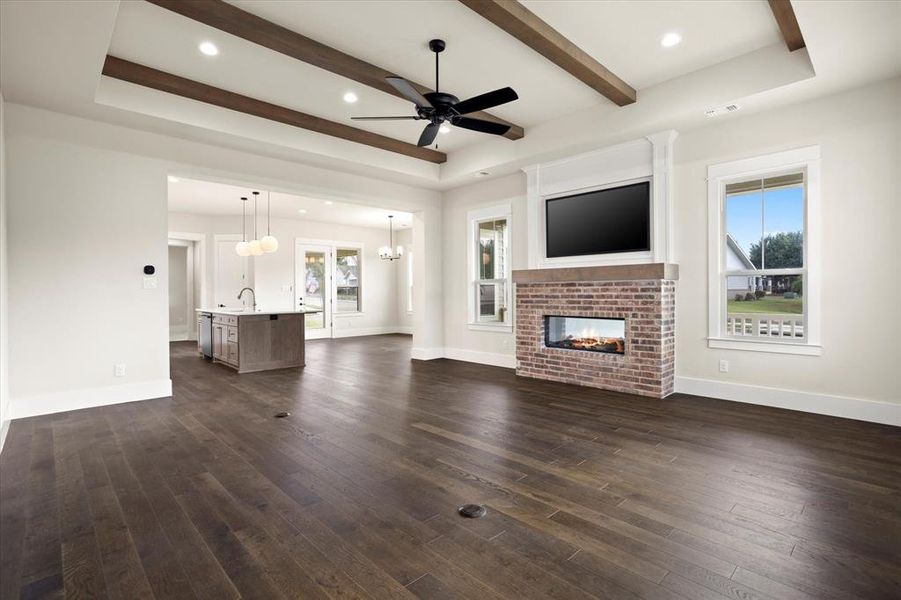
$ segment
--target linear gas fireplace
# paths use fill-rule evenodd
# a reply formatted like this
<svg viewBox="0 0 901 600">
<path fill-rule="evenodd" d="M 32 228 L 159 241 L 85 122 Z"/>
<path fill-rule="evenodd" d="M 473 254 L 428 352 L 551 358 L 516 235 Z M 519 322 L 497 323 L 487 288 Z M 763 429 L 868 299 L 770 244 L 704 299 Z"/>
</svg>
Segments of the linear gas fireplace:
<svg viewBox="0 0 901 600">
<path fill-rule="evenodd" d="M 625 354 L 625 320 L 620 318 L 573 317 L 566 316 L 544 316 L 545 346 L 549 348 L 555 348 L 618 354 Z"/>
</svg>

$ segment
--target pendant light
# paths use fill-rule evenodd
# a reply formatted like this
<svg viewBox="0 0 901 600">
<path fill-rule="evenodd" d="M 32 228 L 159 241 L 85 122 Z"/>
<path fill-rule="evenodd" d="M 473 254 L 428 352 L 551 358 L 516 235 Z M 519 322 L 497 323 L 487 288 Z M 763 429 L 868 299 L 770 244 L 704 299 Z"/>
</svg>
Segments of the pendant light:
<svg viewBox="0 0 901 600">
<path fill-rule="evenodd" d="M 248 245 L 251 256 L 259 256 L 263 254 L 261 244 L 257 236 L 257 213 L 258 199 L 259 191 L 253 191 L 252 193 L 254 197 L 254 238 Z"/>
<path fill-rule="evenodd" d="M 403 247 L 399 245 L 395 247 L 393 240 L 393 215 L 389 215 L 389 245 L 379 248 L 378 253 L 379 257 L 382 259 L 391 261 L 396 260 L 401 258 L 403 254 Z"/>
<path fill-rule="evenodd" d="M 267 235 L 260 240 L 260 244 L 263 252 L 268 253 L 275 252 L 278 248 L 278 242 L 276 238 L 271 235 L 271 192 L 267 191 Z"/>
<path fill-rule="evenodd" d="M 247 197 L 241 197 L 242 205 L 242 241 L 238 242 L 235 247 L 236 253 L 240 256 L 245 257 L 250 255 L 249 243 L 246 240 L 246 207 Z"/>
</svg>

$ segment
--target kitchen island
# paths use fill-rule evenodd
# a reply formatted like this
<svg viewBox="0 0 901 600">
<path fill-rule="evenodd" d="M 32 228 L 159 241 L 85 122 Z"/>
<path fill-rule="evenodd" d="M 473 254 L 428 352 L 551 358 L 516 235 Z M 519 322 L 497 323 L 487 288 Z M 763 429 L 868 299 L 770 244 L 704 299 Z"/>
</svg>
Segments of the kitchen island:
<svg viewBox="0 0 901 600">
<path fill-rule="evenodd" d="M 200 354 L 243 373 L 305 366 L 305 314 L 322 311 L 310 309 L 290 311 L 238 310 L 222 308 L 197 310 L 198 348 Z"/>
</svg>

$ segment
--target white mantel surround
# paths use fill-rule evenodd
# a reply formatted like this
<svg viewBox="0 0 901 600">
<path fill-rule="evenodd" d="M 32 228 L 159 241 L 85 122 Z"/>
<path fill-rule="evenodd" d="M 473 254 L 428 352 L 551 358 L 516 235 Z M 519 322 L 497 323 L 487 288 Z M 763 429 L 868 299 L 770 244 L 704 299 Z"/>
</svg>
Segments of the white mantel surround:
<svg viewBox="0 0 901 600">
<path fill-rule="evenodd" d="M 536 269 L 562 267 L 649 263 L 675 263 L 673 231 L 673 143 L 678 133 L 674 130 L 666 130 L 640 139 L 550 162 L 531 165 L 523 169 L 527 176 L 528 269 Z M 646 252 L 634 252 L 547 259 L 545 249 L 544 202 L 548 199 L 640 182 L 651 181 L 651 250 Z"/>
</svg>

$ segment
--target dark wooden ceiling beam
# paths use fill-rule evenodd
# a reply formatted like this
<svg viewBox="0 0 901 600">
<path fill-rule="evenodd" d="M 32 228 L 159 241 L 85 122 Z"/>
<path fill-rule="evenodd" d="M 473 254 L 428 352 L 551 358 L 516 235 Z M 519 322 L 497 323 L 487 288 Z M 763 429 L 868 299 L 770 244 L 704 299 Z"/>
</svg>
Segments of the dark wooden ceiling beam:
<svg viewBox="0 0 901 600">
<path fill-rule="evenodd" d="M 220 0 L 147 0 L 154 4 L 199 22 L 365 85 L 395 96 L 403 98 L 397 90 L 386 82 L 386 78 L 400 76 L 387 70 L 347 54 Z M 514 140 L 524 137 L 524 128 L 486 112 L 482 111 L 468 115 L 508 125 L 510 129 L 504 137 Z M 434 91 L 427 86 L 411 81 L 421 94 Z"/>
<path fill-rule="evenodd" d="M 805 47 L 805 43 L 795 14 L 792 6 L 790 0 L 768 0 L 770 7 L 781 32 L 784 40 L 789 50 L 794 51 Z"/>
<path fill-rule="evenodd" d="M 517 1 L 513 0 L 459 0 L 465 5 L 489 21 L 620 106 L 636 102 L 637 94 L 635 90 L 609 70 Z"/>
<path fill-rule="evenodd" d="M 438 164 L 446 162 L 446 154 L 429 148 L 421 147 L 392 138 L 356 128 L 225 90 L 109 55 L 105 61 L 102 73 L 106 76 L 250 115 L 316 132 Z"/>
</svg>

